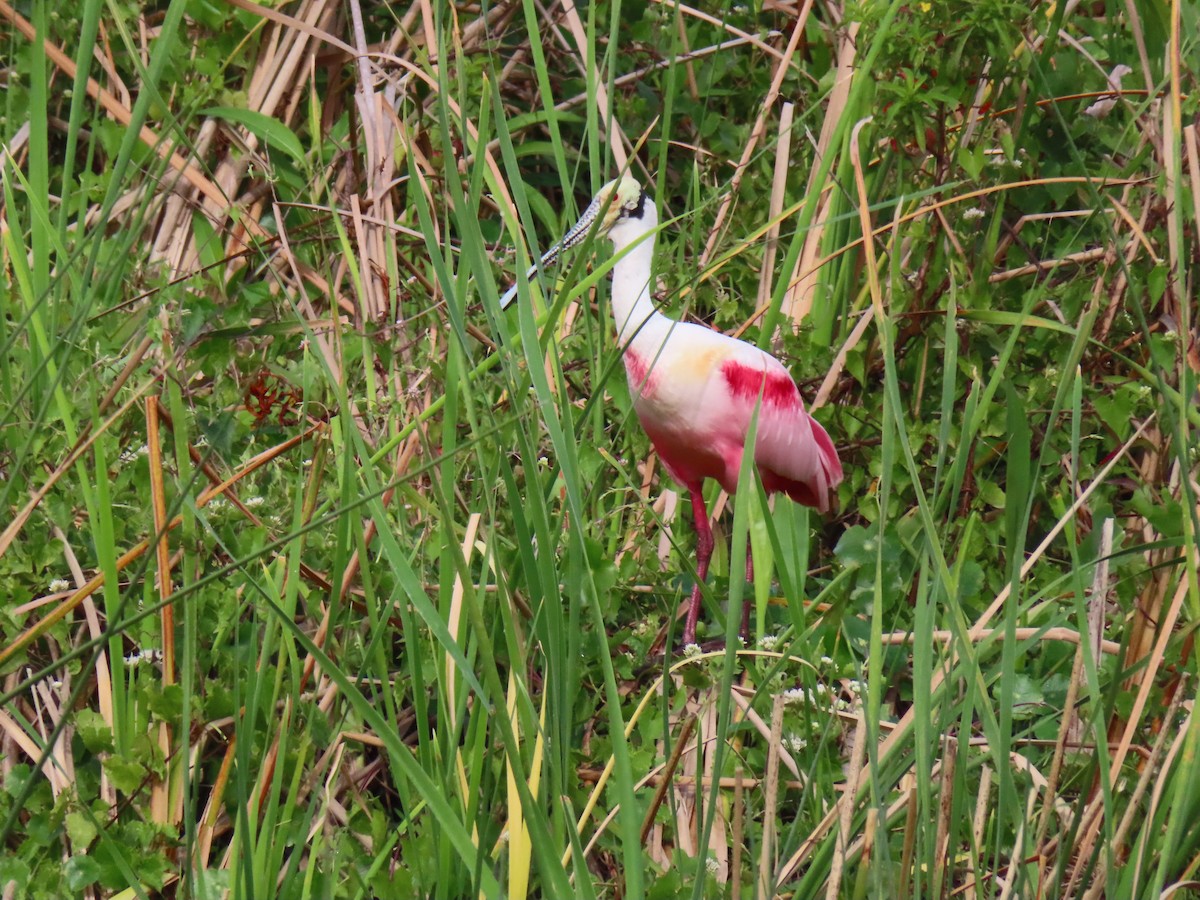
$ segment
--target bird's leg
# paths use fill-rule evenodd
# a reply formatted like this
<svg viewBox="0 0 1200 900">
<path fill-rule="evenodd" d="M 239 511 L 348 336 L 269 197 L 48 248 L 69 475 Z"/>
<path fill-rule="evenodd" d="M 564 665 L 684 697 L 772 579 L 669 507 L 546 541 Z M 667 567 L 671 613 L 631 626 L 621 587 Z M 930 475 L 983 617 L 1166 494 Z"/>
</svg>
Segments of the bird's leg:
<svg viewBox="0 0 1200 900">
<path fill-rule="evenodd" d="M 696 568 L 697 578 L 692 592 L 683 634 L 683 647 L 695 643 L 695 630 L 702 603 L 702 586 L 705 581 L 714 546 L 714 541 L 701 491 L 702 484 L 689 488 L 694 521 L 697 534 L 697 564 Z"/>
<path fill-rule="evenodd" d="M 749 643 L 750 627 L 750 614 L 753 594 L 748 593 L 743 602 L 742 617 L 740 635 L 745 642 Z M 754 585 L 754 571 L 751 541 L 748 535 L 746 554 L 746 582 L 750 585 Z"/>
</svg>

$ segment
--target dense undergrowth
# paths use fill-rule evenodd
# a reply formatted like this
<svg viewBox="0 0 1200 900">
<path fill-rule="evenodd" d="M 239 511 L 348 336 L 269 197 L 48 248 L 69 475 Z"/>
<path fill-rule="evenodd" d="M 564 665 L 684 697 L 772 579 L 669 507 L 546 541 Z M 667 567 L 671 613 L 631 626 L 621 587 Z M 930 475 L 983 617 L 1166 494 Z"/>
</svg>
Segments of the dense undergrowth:
<svg viewBox="0 0 1200 900">
<path fill-rule="evenodd" d="M 271 8 L 240 0 L 0 5 L 0 266 L 0 767 L 0 889 L 6 897 L 1200 897 L 1200 733 L 1195 716 L 1197 585 L 1195 268 L 1200 254 L 1197 7 L 1178 3 L 775 3 L 706 11 L 670 3 L 369 6 L 306 0 Z M 634 419 L 608 312 L 606 244 L 574 251 L 501 313 L 497 297 L 610 177 L 628 169 L 659 202 L 658 303 L 774 350 L 837 445 L 847 474 L 829 517 L 745 489 L 727 502 L 714 491 L 719 546 L 706 600 L 706 653 L 675 656 L 679 609 L 694 580 L 690 515 Z M 742 596 L 754 598 L 753 642 L 734 640 Z M 757 580 L 736 579 L 749 534 Z"/>
</svg>

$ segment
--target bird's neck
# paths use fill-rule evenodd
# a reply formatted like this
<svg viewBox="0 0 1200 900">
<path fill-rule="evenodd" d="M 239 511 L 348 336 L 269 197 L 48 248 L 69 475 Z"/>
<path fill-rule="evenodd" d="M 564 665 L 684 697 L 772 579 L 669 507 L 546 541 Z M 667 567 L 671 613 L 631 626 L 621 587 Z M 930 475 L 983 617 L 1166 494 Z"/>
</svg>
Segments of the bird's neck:
<svg viewBox="0 0 1200 900">
<path fill-rule="evenodd" d="M 645 339 L 654 331 L 658 320 L 666 320 L 655 308 L 650 295 L 650 284 L 652 277 L 653 237 L 647 237 L 639 241 L 618 259 L 614 266 L 611 297 L 619 344 L 626 346 L 640 338 Z M 618 254 L 623 248 L 616 247 Z"/>
</svg>

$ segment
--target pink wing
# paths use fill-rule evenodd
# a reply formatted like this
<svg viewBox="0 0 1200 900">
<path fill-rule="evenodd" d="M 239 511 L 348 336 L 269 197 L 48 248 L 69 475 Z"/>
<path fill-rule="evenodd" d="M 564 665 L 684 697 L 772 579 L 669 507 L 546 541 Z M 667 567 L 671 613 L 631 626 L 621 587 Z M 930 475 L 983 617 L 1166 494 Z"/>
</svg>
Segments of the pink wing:
<svg viewBox="0 0 1200 900">
<path fill-rule="evenodd" d="M 755 405 L 761 396 L 755 451 L 755 461 L 767 493 L 784 492 L 796 501 L 824 512 L 829 510 L 831 490 L 842 480 L 843 471 L 834 445 L 823 427 L 805 411 L 798 389 L 785 368 L 775 359 L 763 352 L 761 367 L 742 359 L 729 359 L 722 364 L 721 371 L 732 401 L 745 415 L 743 438 Z"/>
</svg>

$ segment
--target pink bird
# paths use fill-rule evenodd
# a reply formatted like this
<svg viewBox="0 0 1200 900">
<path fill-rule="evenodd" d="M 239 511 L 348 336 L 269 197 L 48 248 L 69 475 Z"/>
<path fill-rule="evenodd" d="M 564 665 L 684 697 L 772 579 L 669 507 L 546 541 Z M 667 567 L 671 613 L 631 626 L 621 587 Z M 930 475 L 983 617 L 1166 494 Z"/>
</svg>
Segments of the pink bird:
<svg viewBox="0 0 1200 900">
<path fill-rule="evenodd" d="M 797 502 L 825 512 L 843 473 L 836 449 L 824 428 L 806 412 L 797 387 L 787 369 L 774 357 L 755 346 L 700 325 L 672 320 L 656 310 L 650 296 L 653 249 L 658 220 L 655 205 L 636 180 L 628 176 L 604 184 L 578 222 L 530 269 L 528 277 L 557 259 L 562 250 L 578 245 L 592 230 L 611 239 L 617 256 L 613 269 L 612 304 L 629 384 L 637 416 L 669 474 L 689 492 L 697 535 L 697 581 L 692 591 L 683 633 L 683 645 L 692 645 L 714 541 L 702 493 L 704 480 L 712 477 L 730 494 L 736 492 L 743 454 L 755 409 L 759 407 L 753 464 L 767 493 L 784 493 Z M 500 300 L 506 308 L 517 292 L 515 283 Z"/>
</svg>

